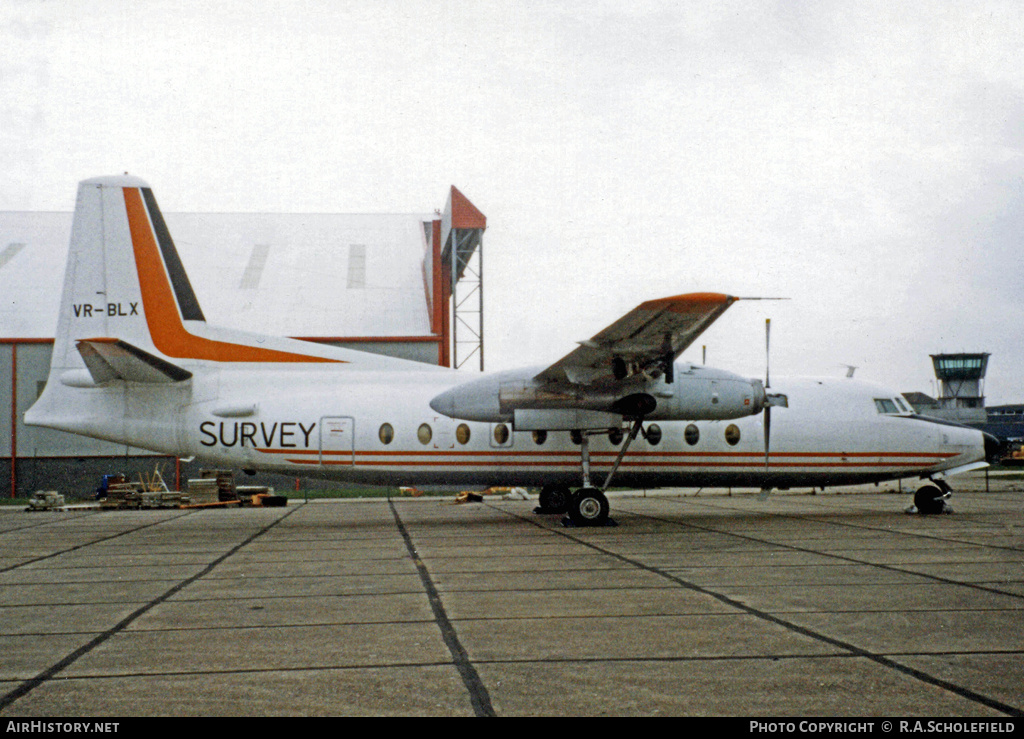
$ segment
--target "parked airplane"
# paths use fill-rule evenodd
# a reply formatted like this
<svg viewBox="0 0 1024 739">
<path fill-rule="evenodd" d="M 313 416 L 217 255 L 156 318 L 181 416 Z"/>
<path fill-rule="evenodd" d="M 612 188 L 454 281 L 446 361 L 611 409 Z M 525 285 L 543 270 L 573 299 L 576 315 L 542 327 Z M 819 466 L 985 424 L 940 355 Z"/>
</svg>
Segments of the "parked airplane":
<svg viewBox="0 0 1024 739">
<path fill-rule="evenodd" d="M 135 177 L 117 176 L 86 180 L 79 185 L 52 365 L 44 392 L 24 417 L 27 423 L 232 467 L 374 484 L 541 487 L 541 510 L 566 512 L 577 525 L 597 525 L 608 521 L 607 487 L 614 481 L 629 487 L 692 486 L 823 487 L 908 478 L 929 480 L 914 497 L 920 510 L 937 510 L 950 490 L 944 477 L 986 465 L 986 443 L 980 431 L 925 420 L 911 412 L 897 392 L 850 379 L 786 379 L 773 384 L 678 360 L 680 354 L 738 298 L 716 293 L 689 294 L 645 302 L 550 366 L 469 378 L 451 369 L 294 340 L 208 326 L 149 185 Z"/>
</svg>

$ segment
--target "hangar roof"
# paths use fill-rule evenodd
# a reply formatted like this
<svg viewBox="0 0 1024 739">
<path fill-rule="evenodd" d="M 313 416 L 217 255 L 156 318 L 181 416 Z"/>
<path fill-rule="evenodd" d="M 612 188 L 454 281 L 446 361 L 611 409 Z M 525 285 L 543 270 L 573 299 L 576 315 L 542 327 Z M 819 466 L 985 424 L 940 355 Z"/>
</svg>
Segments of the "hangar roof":
<svg viewBox="0 0 1024 739">
<path fill-rule="evenodd" d="M 258 332 L 305 338 L 354 337 L 412 337 L 432 335 L 425 283 L 424 258 L 428 252 L 426 224 L 438 217 L 432 214 L 315 214 L 165 213 L 165 219 L 209 323 Z M 72 220 L 71 212 L 0 212 L 0 338 L 52 338 L 55 330 Z"/>
</svg>

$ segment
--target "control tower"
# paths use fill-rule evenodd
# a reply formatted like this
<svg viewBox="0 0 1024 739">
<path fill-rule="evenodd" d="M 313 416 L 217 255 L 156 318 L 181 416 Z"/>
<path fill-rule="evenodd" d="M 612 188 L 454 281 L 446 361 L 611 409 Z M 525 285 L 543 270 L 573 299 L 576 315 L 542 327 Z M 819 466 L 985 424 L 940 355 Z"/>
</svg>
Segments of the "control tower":
<svg viewBox="0 0 1024 739">
<path fill-rule="evenodd" d="M 985 409 L 983 387 L 989 353 L 931 354 L 936 377 L 939 382 L 938 410 L 933 415 L 964 423 L 985 423 L 987 418 Z"/>
</svg>

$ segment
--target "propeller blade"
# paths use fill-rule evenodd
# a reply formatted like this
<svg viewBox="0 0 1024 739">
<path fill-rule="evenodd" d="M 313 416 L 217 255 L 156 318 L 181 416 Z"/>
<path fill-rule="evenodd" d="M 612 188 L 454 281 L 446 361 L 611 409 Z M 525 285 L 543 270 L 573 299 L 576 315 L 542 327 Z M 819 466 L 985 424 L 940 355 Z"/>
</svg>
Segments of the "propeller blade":
<svg viewBox="0 0 1024 739">
<path fill-rule="evenodd" d="M 763 412 L 765 463 L 765 471 L 767 472 L 769 468 L 770 440 L 770 428 L 771 424 L 770 413 L 771 403 L 766 403 Z M 770 387 L 770 319 L 766 319 L 766 357 L 765 386 L 766 392 Z"/>
</svg>

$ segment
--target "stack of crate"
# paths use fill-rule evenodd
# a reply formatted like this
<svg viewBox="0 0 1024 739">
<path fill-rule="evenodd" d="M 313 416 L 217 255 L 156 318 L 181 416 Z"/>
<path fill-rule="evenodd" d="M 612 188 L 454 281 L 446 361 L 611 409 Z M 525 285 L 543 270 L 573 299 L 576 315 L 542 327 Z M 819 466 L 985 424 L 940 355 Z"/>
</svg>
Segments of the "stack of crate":
<svg viewBox="0 0 1024 739">
<path fill-rule="evenodd" d="M 222 502 L 238 500 L 238 496 L 235 488 L 233 470 L 202 470 L 200 474 L 201 478 L 215 480 L 218 493 L 218 500 Z"/>
<path fill-rule="evenodd" d="M 238 501 L 239 497 L 234 484 L 233 474 L 232 470 L 201 470 L 199 478 L 189 479 L 188 484 L 189 498 L 193 504 L 206 504 Z"/>
<path fill-rule="evenodd" d="M 141 483 L 129 482 L 111 483 L 107 489 L 106 496 L 101 502 L 101 509 L 115 509 L 136 508 L 140 507 L 145 486 Z"/>
<path fill-rule="evenodd" d="M 219 493 L 216 479 L 200 478 L 198 479 L 188 479 L 188 496 L 192 504 L 207 504 L 219 502 Z"/>
</svg>

